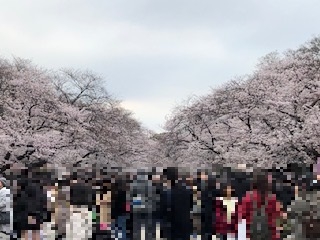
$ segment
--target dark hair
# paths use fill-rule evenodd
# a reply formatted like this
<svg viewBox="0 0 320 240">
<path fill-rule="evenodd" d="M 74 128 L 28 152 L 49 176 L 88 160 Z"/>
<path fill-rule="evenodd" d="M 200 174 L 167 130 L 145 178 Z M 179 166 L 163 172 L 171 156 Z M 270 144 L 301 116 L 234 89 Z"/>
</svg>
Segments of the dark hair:
<svg viewBox="0 0 320 240">
<path fill-rule="evenodd" d="M 234 180 L 233 182 L 231 178 L 226 178 L 228 179 L 224 179 L 221 181 L 221 185 L 220 185 L 222 189 L 224 189 L 229 186 L 234 187 Z"/>
<path fill-rule="evenodd" d="M 170 180 L 170 182 L 172 186 L 175 185 L 175 181 L 178 177 L 178 171 L 176 167 L 169 167 L 165 169 L 164 170 L 164 174 L 166 177 L 169 182 Z"/>
<path fill-rule="evenodd" d="M 257 191 L 261 194 L 262 202 L 264 203 L 266 196 L 269 192 L 269 189 L 268 174 L 266 171 L 261 170 L 254 173 L 253 178 L 252 185 L 252 189 Z"/>
</svg>

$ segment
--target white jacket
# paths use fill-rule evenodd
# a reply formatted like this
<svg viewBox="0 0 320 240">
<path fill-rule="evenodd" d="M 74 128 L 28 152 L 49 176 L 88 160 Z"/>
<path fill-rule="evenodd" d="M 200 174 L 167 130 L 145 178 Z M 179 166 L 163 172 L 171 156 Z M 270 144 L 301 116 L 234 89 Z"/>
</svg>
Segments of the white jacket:
<svg viewBox="0 0 320 240">
<path fill-rule="evenodd" d="M 10 224 L 2 225 L 0 225 L 0 231 L 3 231 L 8 233 L 12 230 L 13 214 L 12 203 L 12 199 L 10 191 L 10 189 L 4 187 L 0 189 L 0 211 L 2 212 L 6 212 L 4 211 L 10 212 Z"/>
<path fill-rule="evenodd" d="M 11 200 L 10 189 L 9 189 L 5 187 L 4 187 L 0 189 L 0 212 L 9 211 L 11 211 Z"/>
</svg>

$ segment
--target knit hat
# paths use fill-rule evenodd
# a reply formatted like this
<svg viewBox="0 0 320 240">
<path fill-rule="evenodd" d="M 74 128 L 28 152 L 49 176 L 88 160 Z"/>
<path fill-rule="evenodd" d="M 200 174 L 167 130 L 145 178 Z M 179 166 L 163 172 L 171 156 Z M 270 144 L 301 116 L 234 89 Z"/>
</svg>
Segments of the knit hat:
<svg viewBox="0 0 320 240">
<path fill-rule="evenodd" d="M 1 176 L 0 181 L 5 188 L 7 186 L 7 182 L 6 178 L 2 177 Z"/>
</svg>

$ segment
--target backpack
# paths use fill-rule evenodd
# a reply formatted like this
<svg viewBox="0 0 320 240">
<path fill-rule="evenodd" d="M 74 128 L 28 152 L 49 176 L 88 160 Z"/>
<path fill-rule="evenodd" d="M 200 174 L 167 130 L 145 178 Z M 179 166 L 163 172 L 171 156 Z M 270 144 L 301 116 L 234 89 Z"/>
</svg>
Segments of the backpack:
<svg viewBox="0 0 320 240">
<path fill-rule="evenodd" d="M 308 239 L 320 239 L 320 206 L 319 202 L 320 198 L 320 192 L 314 189 L 313 188 L 310 192 L 306 193 L 306 194 L 303 199 L 299 199 L 295 204 L 296 208 L 295 210 L 300 212 L 299 221 L 301 223 L 302 227 L 302 236 L 306 237 Z M 299 207 L 298 209 L 297 206 Z"/>
<path fill-rule="evenodd" d="M 147 201 L 148 199 L 148 192 L 147 190 L 148 186 L 148 182 L 139 181 L 134 185 L 133 189 L 131 203 L 131 207 L 134 213 L 135 212 L 146 212 L 148 203 Z"/>
<path fill-rule="evenodd" d="M 253 240 L 264 240 L 271 239 L 271 233 L 268 222 L 268 215 L 266 211 L 266 209 L 267 203 L 266 203 L 259 208 L 257 206 L 257 202 L 253 200 L 253 196 L 252 194 L 253 207 L 252 212 L 253 210 L 252 217 L 252 218 L 250 226 L 250 239 Z"/>
<path fill-rule="evenodd" d="M 320 219 L 313 219 L 311 216 L 310 219 L 305 219 L 302 221 L 303 231 L 303 235 L 309 239 L 319 239 L 320 237 Z"/>
<path fill-rule="evenodd" d="M 135 210 L 141 209 L 145 209 L 146 207 L 146 202 L 144 196 L 140 194 L 138 194 L 132 198 L 132 208 Z"/>
<path fill-rule="evenodd" d="M 318 215 L 317 217 L 316 207 L 311 206 L 310 211 L 304 214 L 302 221 L 302 227 L 303 235 L 309 239 L 320 239 L 320 220 Z"/>
</svg>

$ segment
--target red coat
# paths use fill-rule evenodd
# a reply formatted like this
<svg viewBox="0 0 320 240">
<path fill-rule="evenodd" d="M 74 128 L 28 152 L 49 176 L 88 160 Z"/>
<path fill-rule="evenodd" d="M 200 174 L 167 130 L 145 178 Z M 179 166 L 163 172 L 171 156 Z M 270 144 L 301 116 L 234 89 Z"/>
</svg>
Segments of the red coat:
<svg viewBox="0 0 320 240">
<path fill-rule="evenodd" d="M 245 219 L 246 221 L 246 226 L 247 238 L 251 239 L 250 238 L 250 233 L 249 231 L 253 213 L 252 208 L 253 210 L 253 201 L 258 202 L 257 203 L 257 204 L 258 209 L 261 205 L 261 196 L 257 191 L 253 191 L 253 195 L 252 192 L 247 192 L 238 208 L 239 214 L 239 219 Z M 276 228 L 276 221 L 281 215 L 280 203 L 276 200 L 275 194 L 271 194 L 266 201 L 266 212 L 268 216 L 268 221 L 272 236 L 272 240 L 278 240 L 280 239 L 280 235 Z M 253 196 L 253 200 L 252 199 Z"/>
<path fill-rule="evenodd" d="M 232 213 L 230 222 L 227 221 L 227 212 L 222 199 L 218 199 L 214 201 L 214 205 L 216 214 L 216 221 L 214 224 L 214 230 L 215 228 L 217 234 L 221 234 L 225 235 L 228 233 L 232 233 L 236 234 L 237 232 L 238 214 L 238 204 L 236 203 L 235 207 L 235 211 Z"/>
</svg>

